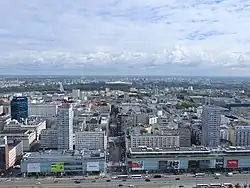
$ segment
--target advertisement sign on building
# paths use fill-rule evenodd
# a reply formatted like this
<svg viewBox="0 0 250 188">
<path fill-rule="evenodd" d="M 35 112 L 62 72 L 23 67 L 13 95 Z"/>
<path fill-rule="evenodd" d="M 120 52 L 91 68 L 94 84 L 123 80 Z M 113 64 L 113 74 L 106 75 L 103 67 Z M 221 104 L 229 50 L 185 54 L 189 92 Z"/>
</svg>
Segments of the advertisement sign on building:
<svg viewBox="0 0 250 188">
<path fill-rule="evenodd" d="M 64 163 L 60 162 L 55 162 L 57 163 L 52 163 L 51 166 L 51 172 L 59 173 L 60 172 L 64 172 Z"/>
<path fill-rule="evenodd" d="M 89 172 L 100 171 L 99 162 L 87 162 L 87 171 Z"/>
<path fill-rule="evenodd" d="M 133 171 L 134 170 L 144 170 L 144 165 L 143 161 L 132 161 L 131 166 Z"/>
<path fill-rule="evenodd" d="M 159 169 L 165 170 L 166 169 L 171 170 L 180 169 L 180 161 L 178 160 L 168 160 L 166 161 L 159 161 Z"/>
<path fill-rule="evenodd" d="M 28 163 L 27 166 L 27 172 L 30 173 L 36 173 L 40 172 L 40 163 Z"/>
<path fill-rule="evenodd" d="M 231 168 L 234 169 L 238 168 L 238 160 L 227 160 L 227 168 Z"/>
</svg>

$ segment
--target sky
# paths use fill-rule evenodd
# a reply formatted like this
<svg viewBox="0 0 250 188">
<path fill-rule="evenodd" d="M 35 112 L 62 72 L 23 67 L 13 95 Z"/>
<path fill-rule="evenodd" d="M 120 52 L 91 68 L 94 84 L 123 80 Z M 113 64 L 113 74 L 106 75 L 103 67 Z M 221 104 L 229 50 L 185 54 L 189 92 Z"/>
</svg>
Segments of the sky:
<svg viewBox="0 0 250 188">
<path fill-rule="evenodd" d="M 109 75 L 172 75 L 195 76 L 250 76 L 250 0 L 31 0 L 0 0 L 0 74 L 48 74 Z"/>
</svg>

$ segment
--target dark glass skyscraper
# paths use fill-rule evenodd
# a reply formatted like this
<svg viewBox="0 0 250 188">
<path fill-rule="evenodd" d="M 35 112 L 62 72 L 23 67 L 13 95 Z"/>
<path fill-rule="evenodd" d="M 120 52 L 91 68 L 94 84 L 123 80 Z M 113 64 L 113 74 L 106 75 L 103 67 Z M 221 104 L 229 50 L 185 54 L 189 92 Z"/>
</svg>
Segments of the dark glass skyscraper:
<svg viewBox="0 0 250 188">
<path fill-rule="evenodd" d="M 28 98 L 24 96 L 14 96 L 11 102 L 11 119 L 16 119 L 14 120 L 20 121 L 24 120 L 28 118 Z"/>
</svg>

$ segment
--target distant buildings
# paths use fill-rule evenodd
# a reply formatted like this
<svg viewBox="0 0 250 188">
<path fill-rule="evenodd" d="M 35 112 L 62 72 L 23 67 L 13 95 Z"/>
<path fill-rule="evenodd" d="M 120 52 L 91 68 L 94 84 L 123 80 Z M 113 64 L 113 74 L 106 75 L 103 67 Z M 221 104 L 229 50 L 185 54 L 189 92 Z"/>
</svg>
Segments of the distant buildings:
<svg viewBox="0 0 250 188">
<path fill-rule="evenodd" d="M 59 106 L 58 107 L 58 111 L 56 120 L 57 132 L 58 149 L 61 150 L 73 150 L 73 119 L 74 113 L 71 104 L 67 103 L 64 103 Z"/>
<path fill-rule="evenodd" d="M 12 100 L 11 101 L 11 119 L 14 119 L 20 122 L 21 121 L 23 121 L 27 119 L 28 117 L 28 98 L 24 96 L 14 96 Z"/>
<path fill-rule="evenodd" d="M 213 147 L 215 148 L 219 146 L 220 144 L 220 132 L 221 116 L 221 112 L 219 108 L 214 106 L 208 105 L 204 106 L 203 105 L 202 116 L 202 123 L 201 121 L 202 129 L 202 133 L 201 144 L 207 147 Z"/>
</svg>

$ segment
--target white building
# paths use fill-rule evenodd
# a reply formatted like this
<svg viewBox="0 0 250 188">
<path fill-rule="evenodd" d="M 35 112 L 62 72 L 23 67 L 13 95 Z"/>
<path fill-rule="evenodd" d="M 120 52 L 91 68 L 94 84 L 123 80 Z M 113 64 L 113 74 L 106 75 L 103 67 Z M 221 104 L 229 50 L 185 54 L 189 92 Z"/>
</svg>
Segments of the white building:
<svg viewBox="0 0 250 188">
<path fill-rule="evenodd" d="M 41 134 L 41 138 L 40 142 L 41 144 L 41 148 L 48 149 L 57 149 L 58 144 L 57 137 L 58 137 L 57 134 L 57 129 L 46 129 L 42 130 Z"/>
<path fill-rule="evenodd" d="M 202 124 L 201 122 L 202 128 L 202 136 L 201 143 L 203 146 L 210 147 L 218 147 L 220 144 L 220 132 L 221 116 L 221 112 L 219 108 L 214 106 L 208 105 L 207 106 L 203 106 L 202 115 Z"/>
<path fill-rule="evenodd" d="M 58 107 L 56 122 L 58 147 L 56 147 L 60 150 L 73 150 L 73 118 L 74 114 L 73 109 L 71 104 L 67 103 L 64 103 L 59 106 Z"/>
<path fill-rule="evenodd" d="M 57 104 L 44 103 L 42 104 L 29 104 L 29 116 L 42 117 L 47 118 L 51 118 L 56 117 L 57 111 Z"/>
<path fill-rule="evenodd" d="M 136 148 L 140 146 L 144 146 L 156 148 L 155 147 L 161 148 L 174 147 L 179 147 L 179 136 L 175 136 L 157 135 L 131 135 L 131 138 L 129 142 L 128 143 L 128 147 L 131 148 Z"/>
<path fill-rule="evenodd" d="M 90 132 L 84 131 L 86 132 L 76 132 L 75 135 L 75 149 L 77 150 L 81 150 L 85 149 L 96 150 L 103 149 L 105 150 L 107 146 L 107 136 L 106 136 L 104 131 L 94 132 Z"/>
<path fill-rule="evenodd" d="M 225 125 L 221 125 L 220 128 L 220 139 L 229 140 L 229 127 Z"/>
<path fill-rule="evenodd" d="M 250 144 L 250 126 L 236 126 L 235 129 L 235 134 L 236 146 L 249 146 Z"/>
</svg>

